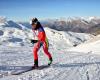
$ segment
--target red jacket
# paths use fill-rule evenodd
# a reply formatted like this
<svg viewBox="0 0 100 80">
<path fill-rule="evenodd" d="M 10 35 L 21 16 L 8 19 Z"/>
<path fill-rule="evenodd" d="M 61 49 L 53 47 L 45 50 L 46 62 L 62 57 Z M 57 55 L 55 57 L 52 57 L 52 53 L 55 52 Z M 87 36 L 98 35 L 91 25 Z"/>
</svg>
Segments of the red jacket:
<svg viewBox="0 0 100 80">
<path fill-rule="evenodd" d="M 35 36 L 37 36 L 39 41 L 44 41 L 42 42 L 46 41 L 46 35 L 44 30 L 42 26 L 41 26 L 37 29 L 38 33 L 36 35 L 34 28 L 33 31 L 35 34 Z"/>
</svg>

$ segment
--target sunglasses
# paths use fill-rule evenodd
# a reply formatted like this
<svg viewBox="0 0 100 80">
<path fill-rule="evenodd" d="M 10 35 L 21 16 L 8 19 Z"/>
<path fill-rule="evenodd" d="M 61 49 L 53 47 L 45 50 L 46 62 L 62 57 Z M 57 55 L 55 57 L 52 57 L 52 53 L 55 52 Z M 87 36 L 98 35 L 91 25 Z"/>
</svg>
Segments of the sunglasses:
<svg viewBox="0 0 100 80">
<path fill-rule="evenodd" d="M 30 24 L 32 25 L 37 25 L 36 21 L 35 23 Z"/>
</svg>

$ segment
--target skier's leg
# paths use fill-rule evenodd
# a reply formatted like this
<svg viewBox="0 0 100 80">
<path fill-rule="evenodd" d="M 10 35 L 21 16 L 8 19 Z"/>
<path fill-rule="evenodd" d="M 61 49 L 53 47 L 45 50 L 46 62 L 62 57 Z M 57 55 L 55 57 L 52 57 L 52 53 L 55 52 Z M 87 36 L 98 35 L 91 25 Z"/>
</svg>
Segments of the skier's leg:
<svg viewBox="0 0 100 80">
<path fill-rule="evenodd" d="M 49 65 L 52 63 L 52 57 L 48 50 L 48 47 L 45 41 L 43 44 L 43 49 L 46 55 L 48 56 L 49 60 L 48 66 Z"/>
<path fill-rule="evenodd" d="M 38 51 L 40 47 L 40 43 L 36 43 L 33 49 L 34 62 L 34 66 L 37 66 L 38 68 Z"/>
</svg>

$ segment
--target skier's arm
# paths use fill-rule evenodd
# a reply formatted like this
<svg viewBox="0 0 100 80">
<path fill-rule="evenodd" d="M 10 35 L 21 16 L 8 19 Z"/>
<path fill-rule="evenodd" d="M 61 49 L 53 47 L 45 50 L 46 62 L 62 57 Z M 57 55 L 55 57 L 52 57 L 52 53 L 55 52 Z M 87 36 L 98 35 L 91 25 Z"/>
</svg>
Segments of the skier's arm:
<svg viewBox="0 0 100 80">
<path fill-rule="evenodd" d="M 38 39 L 35 38 L 37 37 L 34 29 L 32 29 L 33 33 L 33 35 L 34 39 L 30 39 L 30 42 L 33 44 L 38 42 Z"/>
</svg>

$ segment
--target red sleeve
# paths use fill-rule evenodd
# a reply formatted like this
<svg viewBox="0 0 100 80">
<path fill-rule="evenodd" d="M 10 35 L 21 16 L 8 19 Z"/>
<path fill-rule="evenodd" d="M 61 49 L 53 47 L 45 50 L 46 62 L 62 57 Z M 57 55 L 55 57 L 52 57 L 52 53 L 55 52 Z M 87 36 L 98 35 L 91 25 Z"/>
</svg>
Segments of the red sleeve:
<svg viewBox="0 0 100 80">
<path fill-rule="evenodd" d="M 45 36 L 46 38 L 45 33 L 46 32 L 39 32 L 38 37 L 39 40 L 41 41 L 45 41 Z"/>
</svg>

